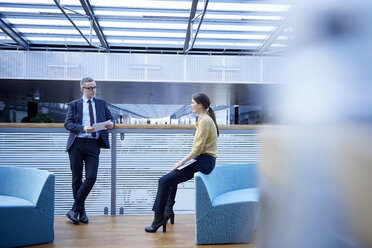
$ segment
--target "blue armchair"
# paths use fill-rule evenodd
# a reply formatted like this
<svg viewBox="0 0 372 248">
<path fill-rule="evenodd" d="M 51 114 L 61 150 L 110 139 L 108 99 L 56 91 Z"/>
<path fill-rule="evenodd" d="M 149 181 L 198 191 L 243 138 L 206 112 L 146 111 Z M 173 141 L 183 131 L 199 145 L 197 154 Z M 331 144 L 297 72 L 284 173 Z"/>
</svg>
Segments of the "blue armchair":
<svg viewBox="0 0 372 248">
<path fill-rule="evenodd" d="M 0 247 L 9 247 L 30 245 L 44 243 L 53 242 L 54 238 L 54 205 L 55 177 L 52 173 L 45 171 L 33 169 L 0 166 Z"/>
<path fill-rule="evenodd" d="M 251 241 L 255 226 L 257 213 L 259 194 L 257 186 L 258 176 L 257 178 L 256 167 L 254 164 L 234 164 L 230 165 L 216 166 L 214 170 L 208 176 L 199 172 L 195 174 L 196 205 L 195 212 L 196 221 L 195 230 L 195 234 L 196 244 L 210 244 L 233 243 L 248 243 Z"/>
</svg>

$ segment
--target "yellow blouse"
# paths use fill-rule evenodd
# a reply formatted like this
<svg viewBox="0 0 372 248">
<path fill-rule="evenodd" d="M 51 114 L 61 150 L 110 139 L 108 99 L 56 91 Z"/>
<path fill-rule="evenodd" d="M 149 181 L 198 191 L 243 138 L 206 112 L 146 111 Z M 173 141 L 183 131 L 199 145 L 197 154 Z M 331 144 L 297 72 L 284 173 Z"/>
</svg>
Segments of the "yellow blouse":
<svg viewBox="0 0 372 248">
<path fill-rule="evenodd" d="M 194 134 L 194 138 L 192 150 L 192 153 L 196 155 L 204 154 L 205 153 L 210 155 L 214 157 L 217 157 L 217 130 L 215 124 L 213 120 L 207 113 L 202 113 L 204 114 L 199 115 L 199 119 L 196 123 L 195 125 L 196 129 L 196 133 Z"/>
</svg>

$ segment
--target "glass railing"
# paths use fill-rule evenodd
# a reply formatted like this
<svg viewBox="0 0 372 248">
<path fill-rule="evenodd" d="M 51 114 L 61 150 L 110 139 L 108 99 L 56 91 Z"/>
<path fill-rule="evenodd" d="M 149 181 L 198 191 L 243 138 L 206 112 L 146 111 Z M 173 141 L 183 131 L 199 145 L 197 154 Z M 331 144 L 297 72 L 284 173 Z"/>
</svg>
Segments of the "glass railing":
<svg viewBox="0 0 372 248">
<path fill-rule="evenodd" d="M 147 214 L 152 213 L 151 209 L 157 189 L 158 178 L 169 171 L 173 164 L 190 152 L 193 140 L 194 126 L 188 125 L 130 125 L 118 124 L 114 129 L 109 131 L 111 149 L 101 149 L 98 177 L 95 185 L 86 202 L 87 211 L 91 214 Z M 55 215 L 64 215 L 70 208 L 73 202 L 71 184 L 71 174 L 68 153 L 64 152 L 68 136 L 68 132 L 63 128 L 63 124 L 0 123 L 0 166 L 16 166 L 34 168 L 51 171 L 56 175 L 55 210 Z M 218 153 L 217 164 L 224 164 L 258 162 L 259 158 L 260 138 L 259 126 L 237 125 L 220 126 L 220 136 L 218 142 Z M 176 201 L 175 211 L 179 213 L 194 213 L 194 182 L 191 180 L 179 185 Z"/>
</svg>

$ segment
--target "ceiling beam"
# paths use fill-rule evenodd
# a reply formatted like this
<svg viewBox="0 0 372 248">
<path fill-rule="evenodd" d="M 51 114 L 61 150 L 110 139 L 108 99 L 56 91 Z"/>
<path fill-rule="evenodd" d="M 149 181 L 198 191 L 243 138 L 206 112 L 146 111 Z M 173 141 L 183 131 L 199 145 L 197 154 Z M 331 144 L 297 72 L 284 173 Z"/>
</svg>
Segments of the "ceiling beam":
<svg viewBox="0 0 372 248">
<path fill-rule="evenodd" d="M 5 33 L 19 45 L 25 49 L 26 50 L 30 49 L 29 48 L 29 44 L 15 31 L 14 30 L 8 23 L 4 21 L 1 15 L 0 16 L 0 29 Z"/>
<path fill-rule="evenodd" d="M 201 15 L 197 30 L 196 29 L 195 36 L 193 38 L 191 46 L 188 50 L 191 50 L 193 47 L 195 42 L 200 29 L 200 27 L 203 21 L 206 11 L 209 0 L 204 0 L 204 7 L 201 13 Z M 200 15 L 199 13 L 198 17 Z"/>
<path fill-rule="evenodd" d="M 91 19 L 92 21 L 93 27 L 99 40 L 100 40 L 101 45 L 108 51 L 109 51 L 109 46 L 104 34 L 103 33 L 102 29 L 99 24 L 98 20 L 95 15 L 92 7 L 88 0 L 80 0 L 80 2 L 86 13 Z"/>
<path fill-rule="evenodd" d="M 274 31 L 271 35 L 264 43 L 261 47 L 258 52 L 258 55 L 263 55 L 271 46 L 278 38 L 288 27 L 291 22 L 293 15 L 293 9 L 289 9 L 288 13 L 283 21 Z"/>
<path fill-rule="evenodd" d="M 59 0 L 54 0 L 54 1 L 56 5 L 61 11 L 70 22 L 75 28 L 88 44 L 93 47 L 100 48 L 102 47 L 99 47 L 91 43 L 82 32 L 79 28 L 70 17 L 66 12 L 63 7 L 59 2 Z"/>
<path fill-rule="evenodd" d="M 197 9 L 198 0 L 193 0 L 188 23 L 188 27 L 186 36 L 184 46 L 183 52 L 187 52 L 193 48 L 195 42 L 205 15 L 209 0 L 204 0 L 204 6 L 202 12 L 200 13 L 195 17 L 196 7 Z M 193 35 L 193 26 L 194 22 L 200 15 L 200 21 L 199 21 L 197 29 L 194 36 Z M 190 39 L 192 39 L 191 46 L 190 43 Z"/>
<path fill-rule="evenodd" d="M 197 7 L 198 1 L 199 0 L 192 0 L 192 5 L 190 10 L 190 14 L 189 17 L 187 30 L 184 44 L 184 48 L 183 50 L 184 52 L 189 48 L 190 38 L 192 34 L 193 31 L 192 28 L 193 21 L 192 20 L 194 19 Z"/>
</svg>

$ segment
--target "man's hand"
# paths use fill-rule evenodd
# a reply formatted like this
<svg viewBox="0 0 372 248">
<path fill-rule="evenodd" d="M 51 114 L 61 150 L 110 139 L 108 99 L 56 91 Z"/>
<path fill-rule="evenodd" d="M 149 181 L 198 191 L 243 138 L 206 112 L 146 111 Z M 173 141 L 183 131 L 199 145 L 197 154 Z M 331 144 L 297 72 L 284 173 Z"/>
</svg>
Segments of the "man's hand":
<svg viewBox="0 0 372 248">
<path fill-rule="evenodd" d="M 90 133 L 94 132 L 94 128 L 93 128 L 90 126 L 84 126 L 84 129 L 85 133 Z"/>
<path fill-rule="evenodd" d="M 105 124 L 105 128 L 110 129 L 112 129 L 114 125 L 114 123 L 110 121 L 110 123 L 106 125 Z"/>
</svg>

